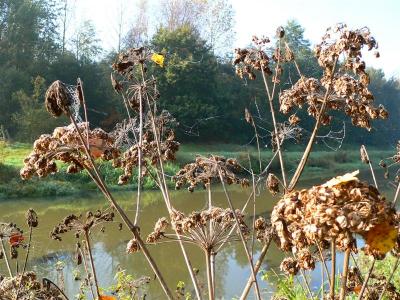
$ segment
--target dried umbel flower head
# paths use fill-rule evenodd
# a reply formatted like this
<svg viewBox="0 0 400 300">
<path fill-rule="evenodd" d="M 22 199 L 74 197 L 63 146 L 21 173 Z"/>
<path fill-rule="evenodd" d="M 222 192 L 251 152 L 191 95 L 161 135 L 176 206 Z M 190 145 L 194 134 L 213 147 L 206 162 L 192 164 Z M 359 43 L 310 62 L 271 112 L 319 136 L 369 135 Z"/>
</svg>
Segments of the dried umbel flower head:
<svg viewBox="0 0 400 300">
<path fill-rule="evenodd" d="M 271 194 L 274 195 L 276 195 L 278 192 L 279 194 L 279 181 L 277 177 L 273 173 L 269 173 L 267 177 L 266 184 L 266 186 Z"/>
<path fill-rule="evenodd" d="M 57 288 L 52 284 L 45 284 L 45 279 L 42 284 L 38 281 L 35 273 L 31 272 L 25 272 L 24 274 L 13 277 L 12 278 L 8 277 L 0 281 L 0 294 L 2 300 L 15 300 L 18 293 L 18 299 L 22 300 L 35 299 L 41 299 L 64 300 L 65 298 L 61 293 L 59 288 Z"/>
<path fill-rule="evenodd" d="M 69 165 L 67 169 L 67 173 L 76 173 L 90 165 L 81 142 L 77 129 L 72 124 L 65 127 L 56 127 L 52 135 L 46 134 L 41 135 L 33 144 L 33 151 L 24 160 L 24 166 L 20 171 L 21 178 L 25 180 L 35 175 L 42 177 L 58 171 L 55 161 L 58 160 Z M 120 155 L 119 150 L 114 147 L 114 140 L 112 136 L 99 128 L 90 130 L 87 123 L 78 123 L 77 125 L 86 142 L 87 138 L 86 134 L 88 133 L 89 147 L 91 154 L 94 158 L 101 158 L 105 160 L 117 159 Z"/>
<path fill-rule="evenodd" d="M 173 210 L 170 215 L 172 228 L 178 233 L 183 241 L 194 243 L 204 250 L 209 251 L 215 250 L 223 243 L 240 240 L 239 231 L 245 236 L 249 236 L 249 230 L 245 222 L 243 213 L 239 210 L 234 211 L 239 222 L 239 228 L 230 234 L 231 230 L 236 226 L 235 216 L 233 211 L 229 209 L 224 209 L 217 207 L 212 207 L 206 210 L 193 212 L 186 216 L 181 211 Z M 148 236 L 147 241 L 152 243 L 170 239 L 177 240 L 176 234 L 168 234 L 165 232 L 169 224 L 165 218 L 161 218 L 157 222 L 153 232 Z"/>
<path fill-rule="evenodd" d="M 175 139 L 175 133 L 172 128 L 175 126 L 175 120 L 170 114 L 164 111 L 154 119 L 158 133 L 158 143 L 155 139 L 154 134 L 149 123 L 151 118 L 147 118 L 145 125 L 141 148 L 143 172 L 141 176 L 146 176 L 149 168 L 153 166 L 157 166 L 160 162 L 160 159 L 163 162 L 174 161 L 180 144 Z M 139 162 L 139 143 L 135 143 L 126 150 L 117 161 L 113 161 L 115 166 L 123 169 L 124 173 L 119 178 L 118 185 L 126 184 L 133 175 L 133 168 L 138 166 Z M 115 133 L 115 139 L 117 140 L 118 133 Z"/>
<path fill-rule="evenodd" d="M 368 239 L 368 235 L 378 228 L 383 231 L 383 226 L 388 233 L 394 227 L 395 213 L 393 209 L 379 193 L 376 188 L 357 179 L 358 171 L 353 173 L 337 177 L 321 185 L 299 191 L 295 191 L 285 194 L 272 211 L 271 222 L 279 238 L 279 246 L 282 250 L 296 252 L 316 244 L 326 244 L 334 240 L 339 250 L 351 249 L 356 250 L 354 234 L 360 234 L 365 238 L 367 245 L 367 253 L 379 258 L 391 249 L 377 246 L 373 241 Z M 392 249 L 395 244 L 392 240 Z"/>
<path fill-rule="evenodd" d="M 54 227 L 50 234 L 50 236 L 52 239 L 61 241 L 61 234 L 68 233 L 66 232 L 74 231 L 76 238 L 79 238 L 81 234 L 85 234 L 89 232 L 93 227 L 97 226 L 106 222 L 112 222 L 114 219 L 114 213 L 97 210 L 95 213 L 88 211 L 85 217 L 81 215 L 77 216 L 73 214 L 69 215 L 62 220 L 58 225 Z"/>
<path fill-rule="evenodd" d="M 67 114 L 69 111 L 69 106 L 74 102 L 64 83 L 59 80 L 57 80 L 50 85 L 46 92 L 45 97 L 45 105 L 48 112 L 54 117 L 59 117 L 63 113 Z"/>
<path fill-rule="evenodd" d="M 256 237 L 258 241 L 264 244 L 268 244 L 272 239 L 276 239 L 276 235 L 272 227 L 271 223 L 266 221 L 263 217 L 260 217 L 256 219 L 254 224 L 254 228 L 256 232 Z"/>
<path fill-rule="evenodd" d="M 315 48 L 315 54 L 324 73 L 321 79 L 301 77 L 291 88 L 284 91 L 280 94 L 280 111 L 286 114 L 295 107 L 301 107 L 306 104 L 308 105 L 308 114 L 317 119 L 319 116 L 323 103 L 326 102 L 326 107 L 321 118 L 321 125 L 329 125 L 333 117 L 328 114 L 329 110 L 342 111 L 351 118 L 353 125 L 371 130 L 371 120 L 380 119 L 387 119 L 388 113 L 383 106 L 375 107 L 373 105 L 374 97 L 368 88 L 369 84 L 369 77 L 365 70 L 366 70 L 365 62 L 361 60 L 361 50 L 366 47 L 370 50 L 376 47 L 376 42 L 367 28 L 352 30 L 347 29 L 346 25 L 341 24 L 333 29 L 329 28 L 327 34 L 323 37 L 322 42 Z M 345 60 L 344 64 L 334 70 L 334 66 L 339 56 L 344 56 Z"/>
<path fill-rule="evenodd" d="M 271 58 L 267 55 L 266 50 L 266 46 L 270 41 L 266 36 L 260 39 L 254 35 L 253 42 L 257 48 L 253 48 L 243 49 L 239 48 L 235 49 L 235 54 L 233 64 L 236 70 L 236 74 L 241 78 L 247 76 L 250 80 L 254 80 L 256 77 L 255 71 L 262 71 L 268 75 L 272 75 L 272 71 L 269 65 L 271 60 Z"/>
<path fill-rule="evenodd" d="M 132 239 L 128 242 L 126 249 L 126 252 L 129 254 L 134 253 L 140 251 L 140 246 L 136 239 L 134 238 Z"/>
<path fill-rule="evenodd" d="M 26 221 L 29 227 L 37 227 L 38 225 L 38 218 L 37 213 L 32 209 L 34 208 L 30 208 L 26 213 L 25 215 Z"/>
<path fill-rule="evenodd" d="M 152 103 L 160 97 L 155 78 L 143 79 L 138 75 L 147 72 L 147 63 L 151 61 L 162 67 L 164 63 L 164 55 L 153 53 L 148 49 L 144 47 L 139 48 L 132 48 L 120 53 L 116 61 L 112 66 L 116 76 L 111 75 L 111 82 L 114 89 L 117 93 L 125 93 L 128 104 L 135 111 L 139 112 L 140 105 L 147 108 L 148 102 Z"/>
<path fill-rule="evenodd" d="M 288 275 L 296 275 L 300 269 L 300 266 L 298 262 L 295 258 L 291 257 L 286 257 L 288 258 L 284 258 L 280 265 L 280 267 L 281 271 L 282 271 Z"/>
<path fill-rule="evenodd" d="M 196 186 L 200 186 L 204 188 L 213 181 L 220 181 L 222 175 L 222 179 L 228 184 L 240 184 L 245 187 L 249 185 L 248 179 L 240 178 L 236 175 L 242 170 L 236 159 L 230 158 L 227 159 L 221 156 L 211 155 L 209 157 L 197 156 L 195 162 L 186 165 L 180 170 L 176 174 L 173 179 L 176 183 L 175 188 L 179 189 L 187 183 L 189 184 L 188 191 L 193 192 Z"/>
</svg>

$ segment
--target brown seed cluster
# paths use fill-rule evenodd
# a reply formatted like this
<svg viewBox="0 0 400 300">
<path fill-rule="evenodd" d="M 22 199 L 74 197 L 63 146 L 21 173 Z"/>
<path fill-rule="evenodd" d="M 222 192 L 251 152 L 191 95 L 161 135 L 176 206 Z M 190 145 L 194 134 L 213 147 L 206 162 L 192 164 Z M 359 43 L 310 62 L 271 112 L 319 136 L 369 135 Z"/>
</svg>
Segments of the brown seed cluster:
<svg viewBox="0 0 400 300">
<path fill-rule="evenodd" d="M 150 78 L 146 80 L 138 79 L 138 75 L 143 71 L 145 74 L 147 70 L 146 62 L 151 58 L 151 53 L 148 48 L 141 47 L 139 48 L 131 48 L 124 52 L 120 53 L 116 61 L 112 66 L 115 73 L 115 75 L 111 74 L 111 82 L 115 91 L 120 94 L 125 90 L 126 91 L 127 101 L 130 107 L 139 113 L 140 107 L 140 103 L 142 103 L 144 109 L 148 104 L 147 100 L 151 103 L 155 101 L 160 97 L 155 78 Z"/>
<path fill-rule="evenodd" d="M 170 215 L 172 228 L 180 235 L 183 241 L 195 243 L 204 250 L 214 250 L 224 242 L 239 241 L 239 231 L 236 229 L 230 236 L 230 232 L 236 225 L 235 216 L 233 211 L 229 209 L 225 209 L 217 207 L 212 207 L 206 210 L 193 212 L 187 216 L 183 213 L 174 209 Z M 168 239 L 173 238 L 174 235 L 164 233 L 169 226 L 169 224 L 165 218 L 162 218 L 157 221 L 153 232 L 148 236 L 147 241 L 149 243 L 159 242 L 162 238 Z M 244 236 L 248 236 L 250 232 L 244 220 L 244 215 L 240 210 L 236 210 L 235 214 L 239 222 L 239 229 L 243 234 Z"/>
<path fill-rule="evenodd" d="M 164 162 L 176 160 L 176 153 L 179 149 L 179 142 L 175 141 L 175 134 L 173 130 L 168 130 L 164 132 L 159 144 L 160 148 L 158 148 L 158 143 L 154 138 L 154 134 L 150 129 L 144 133 L 141 147 L 142 153 L 142 165 L 143 167 L 141 176 L 147 176 L 149 167 L 159 164 L 160 159 Z M 122 168 L 124 172 L 119 178 L 118 185 L 126 184 L 133 175 L 133 168 L 138 166 L 139 160 L 139 144 L 137 143 L 124 152 L 120 158 L 114 161 L 114 166 Z"/>
<path fill-rule="evenodd" d="M 233 63 L 237 75 L 241 78 L 247 77 L 251 80 L 256 79 L 256 71 L 261 71 L 268 76 L 274 74 L 270 65 L 273 62 L 288 62 L 294 60 L 294 55 L 290 48 L 286 45 L 284 55 L 279 47 L 272 50 L 272 55 L 268 55 L 267 51 L 269 51 L 268 46 L 271 40 L 267 37 L 258 38 L 257 36 L 253 36 L 252 40 L 254 47 L 247 48 L 243 49 L 239 48 L 235 49 L 235 53 Z M 275 66 L 275 75 L 273 78 L 273 82 L 279 83 L 279 78 L 282 73 L 282 68 L 279 64 Z M 277 30 L 277 36 L 279 39 L 283 38 L 285 33 L 283 27 L 279 27 Z"/>
<path fill-rule="evenodd" d="M 272 195 L 277 195 L 275 194 L 279 193 L 279 181 L 277 177 L 273 173 L 269 173 L 267 177 L 266 184 L 266 186 L 269 191 Z"/>
<path fill-rule="evenodd" d="M 260 217 L 255 220 L 254 227 L 256 233 L 256 237 L 258 241 L 264 244 L 270 243 L 271 239 L 276 239 L 277 237 L 272 227 L 271 223 L 267 222 L 263 217 Z"/>
<path fill-rule="evenodd" d="M 37 227 L 38 225 L 38 218 L 37 213 L 33 210 L 35 209 L 30 208 L 25 215 L 26 221 L 28 226 L 31 227 Z"/>
<path fill-rule="evenodd" d="M 230 158 L 227 159 L 221 156 L 211 155 L 209 157 L 197 156 L 195 162 L 187 164 L 180 170 L 176 174 L 173 179 L 176 183 L 175 188 L 179 189 L 186 184 L 189 184 L 188 191 L 193 192 L 197 185 L 204 188 L 214 180 L 216 181 L 220 181 L 220 171 L 224 181 L 228 184 L 240 184 L 245 187 L 250 185 L 248 179 L 239 178 L 236 174 L 242 170 L 236 159 Z"/>
<path fill-rule="evenodd" d="M 112 222 L 114 219 L 114 212 L 103 212 L 98 210 L 94 213 L 89 211 L 84 218 L 82 215 L 77 216 L 73 214 L 69 215 L 62 220 L 58 225 L 54 227 L 50 234 L 50 236 L 52 239 L 61 241 L 62 240 L 60 235 L 71 231 L 75 231 L 75 237 L 78 238 L 81 234 L 89 232 L 93 227 L 97 226 L 106 222 Z"/>
<path fill-rule="evenodd" d="M 57 166 L 55 161 L 58 160 L 69 165 L 67 169 L 67 173 L 76 173 L 84 168 L 89 166 L 88 159 L 84 151 L 78 132 L 72 124 L 65 127 L 56 127 L 52 135 L 46 134 L 41 135 L 33 144 L 33 150 L 28 157 L 24 159 L 24 166 L 20 172 L 20 176 L 25 180 L 31 178 L 34 174 L 40 177 L 44 177 L 50 174 L 58 171 Z M 104 160 L 116 159 L 119 155 L 119 151 L 113 146 L 114 140 L 111 135 L 99 128 L 93 130 L 89 130 L 89 147 L 94 158 L 100 157 Z M 87 123 L 78 123 L 78 127 L 83 136 L 85 142 L 87 139 Z"/>
<path fill-rule="evenodd" d="M 140 246 L 138 242 L 134 237 L 133 239 L 131 239 L 128 243 L 126 248 L 126 252 L 129 254 L 134 253 L 140 251 Z"/>
<path fill-rule="evenodd" d="M 387 119 L 388 113 L 383 106 L 375 107 L 373 105 L 374 97 L 368 88 L 369 84 L 369 77 L 365 70 L 366 69 L 365 62 L 361 60 L 361 50 L 366 47 L 370 50 L 376 47 L 376 42 L 366 27 L 358 30 L 349 30 L 346 26 L 341 24 L 334 29 L 329 29 L 319 45 L 315 48 L 315 54 L 324 72 L 323 76 L 320 80 L 313 78 L 307 78 L 303 76 L 289 89 L 282 92 L 279 97 L 280 103 L 280 111 L 286 114 L 295 107 L 301 107 L 306 104 L 308 105 L 308 110 L 309 115 L 315 118 L 319 117 L 321 107 L 328 89 L 330 91 L 326 100 L 327 108 L 321 118 L 322 125 L 329 125 L 333 117 L 328 114 L 328 110 L 342 111 L 351 118 L 353 125 L 371 130 L 371 120 L 380 119 Z M 338 57 L 343 55 L 346 61 L 341 65 L 340 72 L 336 72 L 332 73 L 334 64 Z"/>
<path fill-rule="evenodd" d="M 45 300 L 51 299 L 52 300 L 64 300 L 65 298 L 58 289 L 53 286 L 49 286 L 43 283 L 41 284 L 37 279 L 37 275 L 33 272 L 26 272 L 22 275 L 19 275 L 11 278 L 9 277 L 1 279 L 0 276 L 0 295 L 2 300 L 15 300 L 18 292 L 18 300 L 28 300 L 32 299 Z"/>
<path fill-rule="evenodd" d="M 48 112 L 54 117 L 59 117 L 63 113 L 67 114 L 69 110 L 69 106 L 73 104 L 73 100 L 67 89 L 65 84 L 59 80 L 57 80 L 50 85 L 46 92 L 45 97 L 45 106 Z"/>
<path fill-rule="evenodd" d="M 395 218 L 395 212 L 380 194 L 376 188 L 358 180 L 356 176 L 358 172 L 337 177 L 321 185 L 299 191 L 294 191 L 287 194 L 275 205 L 271 215 L 272 226 L 279 238 L 279 246 L 282 250 L 294 252 L 301 267 L 312 266 L 309 256 L 300 254 L 313 245 L 326 245 L 333 240 L 340 251 L 350 248 L 356 251 L 354 234 L 366 235 L 371 230 L 382 223 L 394 224 Z M 380 259 L 382 254 L 375 249 L 371 254 Z M 307 263 L 303 263 L 306 258 Z"/>
</svg>

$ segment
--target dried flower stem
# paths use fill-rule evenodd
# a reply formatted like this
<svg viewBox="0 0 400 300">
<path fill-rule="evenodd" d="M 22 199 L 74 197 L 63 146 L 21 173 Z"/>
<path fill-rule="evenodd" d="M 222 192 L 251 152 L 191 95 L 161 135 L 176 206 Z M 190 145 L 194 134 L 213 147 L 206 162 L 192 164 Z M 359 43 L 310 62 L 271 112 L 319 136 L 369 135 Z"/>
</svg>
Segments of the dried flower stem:
<svg viewBox="0 0 400 300">
<path fill-rule="evenodd" d="M 396 207 L 397 202 L 400 191 L 400 182 L 399 182 L 396 190 L 394 198 L 392 203 L 393 207 Z"/>
<path fill-rule="evenodd" d="M 378 186 L 374 171 L 366 148 L 363 144 L 361 147 L 364 152 L 366 156 L 366 158 L 368 162 L 373 179 L 374 183 L 376 188 L 378 189 Z"/>
<path fill-rule="evenodd" d="M 347 284 L 347 280 L 349 267 L 349 260 L 351 252 L 351 248 L 350 247 L 346 249 L 344 259 L 342 276 L 341 281 L 340 297 L 339 298 L 340 300 L 344 300 L 346 295 Z"/>
<path fill-rule="evenodd" d="M 95 299 L 95 295 L 92 287 L 91 280 L 91 275 L 89 271 L 87 263 L 87 259 L 86 254 L 81 250 L 83 249 L 79 248 L 80 253 L 83 259 L 84 268 L 86 273 L 89 285 L 90 290 L 92 295 L 92 298 Z"/>
<path fill-rule="evenodd" d="M 101 296 L 100 293 L 99 288 L 96 271 L 95 270 L 94 260 L 92 255 L 92 251 L 91 247 L 89 234 L 87 230 L 85 230 L 84 235 L 86 243 L 89 259 L 89 263 L 90 261 L 92 271 L 94 284 L 95 284 L 96 292 L 98 298 L 99 300 Z"/>
<path fill-rule="evenodd" d="M 28 242 L 26 255 L 25 257 L 24 264 L 21 277 L 22 276 L 23 276 L 25 272 L 27 264 L 30 251 L 31 244 L 32 238 L 33 227 L 32 226 L 28 226 L 30 227 L 29 235 L 29 239 Z M 18 300 L 19 295 L 21 287 L 21 281 L 20 283 L 16 294 L 16 298 L 14 299 Z M 17 273 L 18 275 L 18 272 Z"/>
<path fill-rule="evenodd" d="M 215 298 L 216 285 L 215 270 L 215 263 L 216 253 L 213 251 L 211 251 L 210 255 L 211 273 L 212 284 L 213 294 Z"/>
<path fill-rule="evenodd" d="M 391 273 L 390 274 L 380 295 L 378 300 L 382 300 L 384 296 L 388 286 L 394 275 L 399 265 L 400 259 L 399 255 L 396 259 L 396 260 Z"/>
<path fill-rule="evenodd" d="M 255 284 L 255 292 L 258 300 L 261 300 L 261 297 L 257 279 L 257 276 L 254 267 L 253 261 L 248 249 L 246 241 L 242 231 L 240 229 L 240 224 L 238 219 L 236 213 L 229 195 L 227 191 L 221 171 L 219 169 L 219 175 L 225 195 L 227 199 L 230 209 L 235 213 L 233 213 L 240 237 L 243 244 L 244 249 L 251 269 L 252 277 L 253 280 Z"/>
<path fill-rule="evenodd" d="M 29 238 L 27 247 L 27 251 L 26 254 L 23 268 L 22 273 L 22 275 L 24 275 L 26 268 L 30 252 L 32 238 L 33 228 L 34 227 L 30 226 L 29 234 Z"/>
<path fill-rule="evenodd" d="M 137 225 L 139 217 L 140 207 L 141 194 L 142 176 L 142 152 L 143 130 L 143 107 L 142 94 L 140 91 L 139 96 L 139 131 L 138 152 L 138 180 L 136 208 L 135 218 L 134 221 L 134 225 Z"/>
<path fill-rule="evenodd" d="M 331 242 L 331 268 L 330 287 L 330 291 L 329 298 L 330 300 L 334 300 L 335 298 L 334 293 L 335 295 L 335 286 L 336 268 L 336 246 L 334 238 Z"/>
<path fill-rule="evenodd" d="M 8 256 L 6 251 L 5 249 L 4 242 L 2 238 L 3 237 L 0 237 L 0 241 L 2 248 L 3 254 L 4 252 L 4 257 L 5 261 L 10 277 L 14 277 L 13 276 L 9 262 Z"/>
<path fill-rule="evenodd" d="M 150 108 L 151 107 L 149 97 L 146 92 L 146 102 L 149 108 L 150 114 L 151 123 L 153 132 L 157 147 L 159 161 L 160 173 L 157 169 L 157 176 L 159 180 L 160 184 L 160 188 L 169 213 L 171 213 L 172 209 L 169 197 L 167 184 L 166 182 L 165 175 L 162 158 L 161 148 L 160 143 L 160 139 L 155 122 L 154 112 Z M 193 268 L 183 244 L 180 234 L 175 230 L 177 235 L 180 247 L 185 260 L 185 262 L 195 289 L 196 295 L 199 300 L 202 299 L 200 289 L 198 284 L 197 279 L 193 271 Z M 146 85 L 143 65 L 141 65 L 141 72 L 142 80 L 144 85 Z"/>
<path fill-rule="evenodd" d="M 211 255 L 210 250 L 205 250 L 206 263 L 207 269 L 207 274 L 208 292 L 209 300 L 213 300 L 215 299 L 213 286 L 213 282 L 212 277 L 213 277 L 211 267 L 211 261 L 210 257 Z"/>
<path fill-rule="evenodd" d="M 93 158 L 90 152 L 85 143 L 81 132 L 70 112 L 68 114 L 70 119 L 78 133 L 81 143 L 88 158 L 91 164 L 96 176 L 90 173 L 92 178 L 98 186 L 110 203 L 117 211 L 126 225 L 136 238 L 138 243 L 142 250 L 142 251 L 159 281 L 165 293 L 169 299 L 173 299 L 173 296 L 158 268 L 154 260 L 150 254 L 145 244 L 141 238 L 137 227 L 132 224 L 132 223 L 123 210 L 118 204 L 113 197 L 109 191 L 103 180 L 100 176 Z"/>
<path fill-rule="evenodd" d="M 281 144 L 279 140 L 279 138 L 276 119 L 275 118 L 275 110 L 273 104 L 273 99 L 274 95 L 273 94 L 271 95 L 269 91 L 268 83 L 267 82 L 265 73 L 262 66 L 261 71 L 262 75 L 264 84 L 266 89 L 269 102 L 274 129 L 275 138 L 276 138 L 278 156 L 279 158 L 281 168 L 282 178 L 284 185 L 285 190 L 286 188 L 286 180 L 284 164 L 283 157 L 282 158 Z M 275 82 L 274 85 L 273 90 L 275 90 Z"/>
<path fill-rule="evenodd" d="M 271 238 L 263 247 L 260 253 L 260 255 L 255 265 L 254 266 L 254 270 L 256 274 L 257 274 L 261 266 L 263 261 L 266 256 L 268 250 L 271 243 Z M 248 294 L 253 283 L 254 282 L 252 276 L 250 276 L 240 298 L 240 300 L 243 300 L 247 298 Z"/>
<path fill-rule="evenodd" d="M 321 246 L 320 247 L 319 243 L 316 243 L 320 257 L 321 261 L 321 264 L 323 268 L 328 279 L 329 279 L 329 271 L 328 270 L 325 258 L 322 251 Z M 331 284 L 330 280 L 328 280 L 329 287 Z"/>
<path fill-rule="evenodd" d="M 374 257 L 371 265 L 363 283 L 358 299 L 360 300 L 363 299 L 363 296 L 367 286 L 371 275 L 375 265 L 376 260 L 375 257 Z"/>
<path fill-rule="evenodd" d="M 337 56 L 333 64 L 330 81 L 329 85 L 325 93 L 319 114 L 317 120 L 310 138 L 304 153 L 296 170 L 288 187 L 289 191 L 293 190 L 297 183 L 304 169 L 306 163 L 311 152 L 318 130 L 321 124 L 322 118 L 326 109 L 329 95 L 332 88 L 333 78 L 338 60 Z"/>
</svg>

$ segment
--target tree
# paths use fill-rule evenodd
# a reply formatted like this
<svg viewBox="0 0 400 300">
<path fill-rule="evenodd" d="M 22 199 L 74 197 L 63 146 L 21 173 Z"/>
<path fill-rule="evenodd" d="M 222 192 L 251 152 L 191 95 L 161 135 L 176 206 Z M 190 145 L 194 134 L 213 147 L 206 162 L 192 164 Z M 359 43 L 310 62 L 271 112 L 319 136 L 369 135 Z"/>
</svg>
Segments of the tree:
<svg viewBox="0 0 400 300">
<path fill-rule="evenodd" d="M 218 105 L 216 90 L 216 70 L 217 64 L 216 59 L 211 52 L 205 41 L 201 39 L 197 31 L 190 26 L 186 25 L 172 31 L 166 28 L 160 28 L 152 40 L 152 45 L 155 50 L 163 53 L 166 57 L 166 64 L 164 68 L 157 70 L 157 74 L 159 89 L 162 96 L 160 106 L 170 111 L 173 115 L 177 117 L 183 129 L 188 128 L 204 119 L 216 116 L 220 113 Z"/>
<path fill-rule="evenodd" d="M 83 63 L 91 62 L 95 60 L 95 59 L 101 52 L 101 48 L 99 45 L 100 40 L 96 36 L 96 31 L 94 26 L 91 21 L 85 21 L 78 29 L 75 36 L 72 40 L 73 49 L 77 60 Z"/>
<path fill-rule="evenodd" d="M 149 36 L 149 29 L 148 6 L 148 0 L 139 0 L 137 7 L 137 13 L 134 19 L 134 21 L 127 34 L 124 43 L 126 47 L 131 47 L 135 48 L 145 44 L 148 40 Z"/>
<path fill-rule="evenodd" d="M 232 51 L 231 47 L 234 39 L 234 12 L 232 6 L 228 0 L 209 0 L 204 13 L 200 27 L 203 37 L 208 43 L 214 52 L 214 53 L 221 55 Z"/>
<path fill-rule="evenodd" d="M 199 28 L 199 25 L 202 20 L 202 17 L 207 7 L 207 0 L 161 0 L 159 6 L 161 17 L 161 26 L 166 29 L 172 31 L 177 30 L 183 26 L 191 26 L 195 28 Z"/>
</svg>

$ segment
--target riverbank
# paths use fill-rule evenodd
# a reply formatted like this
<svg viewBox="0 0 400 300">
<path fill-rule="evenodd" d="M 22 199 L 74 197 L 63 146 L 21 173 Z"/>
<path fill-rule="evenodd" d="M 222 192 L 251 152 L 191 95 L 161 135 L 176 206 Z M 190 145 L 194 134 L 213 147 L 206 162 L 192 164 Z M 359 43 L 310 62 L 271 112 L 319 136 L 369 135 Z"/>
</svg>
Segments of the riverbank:
<svg viewBox="0 0 400 300">
<path fill-rule="evenodd" d="M 60 172 L 45 178 L 33 178 L 27 181 L 22 181 L 19 176 L 19 171 L 23 164 L 23 159 L 30 153 L 32 145 L 27 144 L 15 143 L 13 144 L 0 144 L 0 199 L 36 197 L 45 197 L 75 195 L 84 195 L 98 190 L 96 186 L 86 172 L 81 172 L 77 174 L 67 174 L 64 166 L 60 165 Z M 322 180 L 333 176 L 359 169 L 363 171 L 368 169 L 367 165 L 362 164 L 359 157 L 359 148 L 352 147 L 335 151 L 331 151 L 321 148 L 311 154 L 303 176 L 308 181 Z M 197 154 L 206 156 L 212 154 L 235 158 L 246 168 L 250 167 L 249 157 L 253 168 L 257 173 L 258 163 L 258 153 L 256 147 L 225 144 L 201 145 L 190 144 L 182 145 L 177 155 L 177 160 L 173 163 L 168 163 L 165 168 L 167 175 L 173 175 L 185 164 L 193 161 Z M 119 191 L 136 189 L 136 184 L 130 184 L 123 186 L 117 186 L 118 177 L 121 173 L 120 169 L 116 170 L 107 162 L 99 162 L 99 169 L 110 189 Z M 287 174 L 293 174 L 302 154 L 300 146 L 284 152 Z M 394 150 L 369 149 L 369 154 L 372 161 L 377 168 L 380 160 L 393 155 Z M 271 151 L 267 149 L 260 153 L 264 168 L 272 157 Z M 143 188 L 148 190 L 157 188 L 155 182 L 150 178 L 145 178 Z M 278 171 L 279 164 L 276 158 L 271 166 L 271 172 Z M 170 187 L 174 188 L 174 184 L 170 180 Z M 135 175 L 131 182 L 137 182 Z"/>
</svg>

